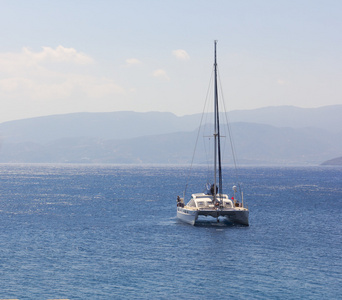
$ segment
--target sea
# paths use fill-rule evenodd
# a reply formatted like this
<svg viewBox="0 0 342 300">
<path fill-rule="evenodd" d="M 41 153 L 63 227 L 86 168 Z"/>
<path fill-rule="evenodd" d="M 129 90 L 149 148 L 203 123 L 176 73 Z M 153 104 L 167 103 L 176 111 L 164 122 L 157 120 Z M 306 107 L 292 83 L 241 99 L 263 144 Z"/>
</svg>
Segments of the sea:
<svg viewBox="0 0 342 300">
<path fill-rule="evenodd" d="M 83 165 L 19 164 L 1 164 L 0 169 L 0 299 L 342 299 L 342 167 L 243 167 L 239 169 L 239 180 L 243 183 L 244 199 L 250 211 L 250 227 L 203 219 L 196 227 L 182 223 L 176 219 L 176 197 L 182 195 L 188 177 L 194 177 L 195 185 L 202 185 L 207 171 L 206 167 L 197 166 L 190 171 L 184 166 Z M 230 167 L 224 167 L 224 174 L 234 173 Z"/>
</svg>

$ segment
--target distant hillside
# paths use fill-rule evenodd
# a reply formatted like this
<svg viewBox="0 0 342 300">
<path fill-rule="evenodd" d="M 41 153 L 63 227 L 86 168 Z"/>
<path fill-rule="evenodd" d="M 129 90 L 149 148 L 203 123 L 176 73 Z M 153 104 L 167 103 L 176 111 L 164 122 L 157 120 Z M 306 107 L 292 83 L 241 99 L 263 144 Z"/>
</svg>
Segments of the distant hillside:
<svg viewBox="0 0 342 300">
<path fill-rule="evenodd" d="M 0 124 L 0 137 L 4 140 L 14 142 L 24 142 L 28 141 L 42 143 L 49 142 L 57 139 L 75 137 L 86 137 L 108 139 L 125 139 L 148 135 L 162 134 L 185 130 L 189 127 L 193 129 L 199 125 L 189 125 L 189 123 L 198 123 L 193 121 L 196 117 L 180 118 L 171 113 L 152 112 L 146 113 L 140 113 L 124 111 L 125 112 L 91 113 L 77 113 L 40 117 L 7 122 Z"/>
<path fill-rule="evenodd" d="M 15 162 L 22 163 L 164 163 L 176 164 L 181 163 L 189 163 L 192 157 L 200 115 L 178 117 L 173 114 L 153 112 L 147 113 L 123 112 L 111 113 L 80 113 L 42 117 L 8 122 L 0 124 L 0 163 L 7 163 Z M 238 111 L 229 113 L 229 117 L 232 122 L 232 129 L 238 161 L 242 164 L 265 164 L 290 165 L 318 164 L 333 157 L 339 157 L 342 152 L 342 143 L 341 118 L 337 118 L 342 106 L 328 107 L 317 109 L 302 109 L 287 107 L 268 108 L 250 111 Z M 202 163 L 207 161 L 207 151 L 200 142 L 195 156 L 195 162 Z M 320 114 L 320 121 L 310 120 L 309 116 L 315 115 Z M 228 152 L 226 163 L 232 163 L 231 156 Z M 328 119 L 330 114 L 330 121 L 322 122 Z"/>
<path fill-rule="evenodd" d="M 339 157 L 329 160 L 326 161 L 321 164 L 322 165 L 342 165 L 342 157 Z"/>
<path fill-rule="evenodd" d="M 231 122 L 251 122 L 261 124 L 266 124 L 278 127 L 283 127 L 300 128 L 311 127 L 324 129 L 333 132 L 341 132 L 342 128 L 342 105 L 330 105 L 332 106 L 327 106 L 315 108 L 302 108 L 291 106 L 268 107 L 251 110 L 246 110 L 234 111 L 229 114 Z"/>
<path fill-rule="evenodd" d="M 187 164 L 191 162 L 196 139 L 197 131 L 181 132 L 124 139 L 108 139 L 80 137 L 56 139 L 47 143 L 25 142 L 3 143 L 0 155 L 0 162 L 33 163 L 136 163 L 149 164 L 153 163 L 168 164 Z M 292 165 L 317 164 L 340 153 L 342 141 L 335 138 L 333 134 L 323 130 L 318 133 L 317 130 L 285 128 L 279 128 L 267 125 L 248 123 L 234 123 L 231 127 L 233 132 L 237 157 L 240 164 L 261 164 Z M 208 150 L 203 147 L 202 136 L 195 155 L 195 163 L 204 163 L 208 161 Z M 233 163 L 229 148 L 226 144 L 227 139 L 223 139 L 222 143 L 226 151 L 224 163 Z"/>
<path fill-rule="evenodd" d="M 195 130 L 199 125 L 201 119 L 201 115 L 197 114 L 178 117 L 172 113 L 156 112 L 141 113 L 124 111 L 122 112 L 94 113 L 76 113 L 41 117 L 5 122 L 0 124 L 0 141 L 7 142 L 31 142 L 44 143 L 58 139 L 73 137 L 83 137 L 107 139 L 126 139 L 142 136 L 164 134 L 176 132 Z M 231 123 L 238 122 L 244 122 L 262 124 L 280 127 L 300 128 L 311 127 L 325 130 L 336 133 L 342 131 L 342 105 L 336 105 L 317 108 L 299 108 L 290 106 L 270 107 L 252 110 L 236 111 L 229 112 L 228 116 Z M 223 115 L 220 120 L 226 120 Z"/>
</svg>

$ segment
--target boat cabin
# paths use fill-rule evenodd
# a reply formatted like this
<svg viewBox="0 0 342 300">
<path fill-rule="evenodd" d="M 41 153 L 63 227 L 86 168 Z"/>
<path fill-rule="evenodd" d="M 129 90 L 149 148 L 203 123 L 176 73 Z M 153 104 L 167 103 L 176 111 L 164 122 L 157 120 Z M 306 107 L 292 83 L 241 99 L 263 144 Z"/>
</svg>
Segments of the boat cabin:
<svg viewBox="0 0 342 300">
<path fill-rule="evenodd" d="M 187 206 L 194 207 L 198 209 L 206 209 L 210 208 L 214 209 L 216 207 L 215 206 L 213 202 L 213 196 L 211 195 L 206 194 L 202 193 L 198 193 L 196 194 L 192 194 L 191 198 Z M 232 208 L 233 204 L 232 200 L 230 200 L 226 194 L 221 194 L 223 195 L 217 195 L 217 200 L 221 202 L 222 202 L 223 207 L 228 208 Z"/>
</svg>

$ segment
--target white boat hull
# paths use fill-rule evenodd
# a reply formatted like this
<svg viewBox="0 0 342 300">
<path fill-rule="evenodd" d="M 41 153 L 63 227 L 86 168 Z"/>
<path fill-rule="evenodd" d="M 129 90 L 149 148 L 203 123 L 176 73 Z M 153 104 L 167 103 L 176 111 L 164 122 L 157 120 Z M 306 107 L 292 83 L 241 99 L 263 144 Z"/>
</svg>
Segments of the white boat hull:
<svg viewBox="0 0 342 300">
<path fill-rule="evenodd" d="M 191 210 L 181 207 L 177 207 L 177 218 L 182 221 L 189 224 L 194 225 L 198 218 L 198 211 L 196 210 Z"/>
<path fill-rule="evenodd" d="M 198 219 L 198 215 L 209 216 L 216 218 L 220 217 L 225 217 L 228 221 L 236 224 L 240 224 L 244 225 L 249 226 L 249 211 L 246 209 L 237 208 L 220 210 L 213 209 L 205 210 L 197 210 L 189 209 L 186 207 L 177 207 L 177 218 L 182 221 L 189 224 L 194 225 Z"/>
</svg>

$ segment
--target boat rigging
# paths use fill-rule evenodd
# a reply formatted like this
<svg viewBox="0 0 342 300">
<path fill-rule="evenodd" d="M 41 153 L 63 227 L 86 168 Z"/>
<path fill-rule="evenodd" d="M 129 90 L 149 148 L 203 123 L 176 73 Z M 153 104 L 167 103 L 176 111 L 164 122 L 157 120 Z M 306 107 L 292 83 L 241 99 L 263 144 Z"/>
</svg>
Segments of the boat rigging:
<svg viewBox="0 0 342 300">
<path fill-rule="evenodd" d="M 222 169 L 221 137 L 220 130 L 220 114 L 219 105 L 217 59 L 217 42 L 215 39 L 214 46 L 214 133 L 213 131 L 214 143 L 213 172 L 214 174 L 213 183 L 206 193 L 198 193 L 192 194 L 190 201 L 186 205 L 184 204 L 185 192 L 183 198 L 177 197 L 177 218 L 194 226 L 199 216 L 210 216 L 217 219 L 217 222 L 221 216 L 233 223 L 237 223 L 249 226 L 249 212 L 248 208 L 244 206 L 243 193 L 241 197 L 241 203 L 236 201 L 236 194 L 237 190 L 236 186 L 233 187 L 234 195 L 230 200 L 227 194 L 223 194 Z"/>
</svg>

